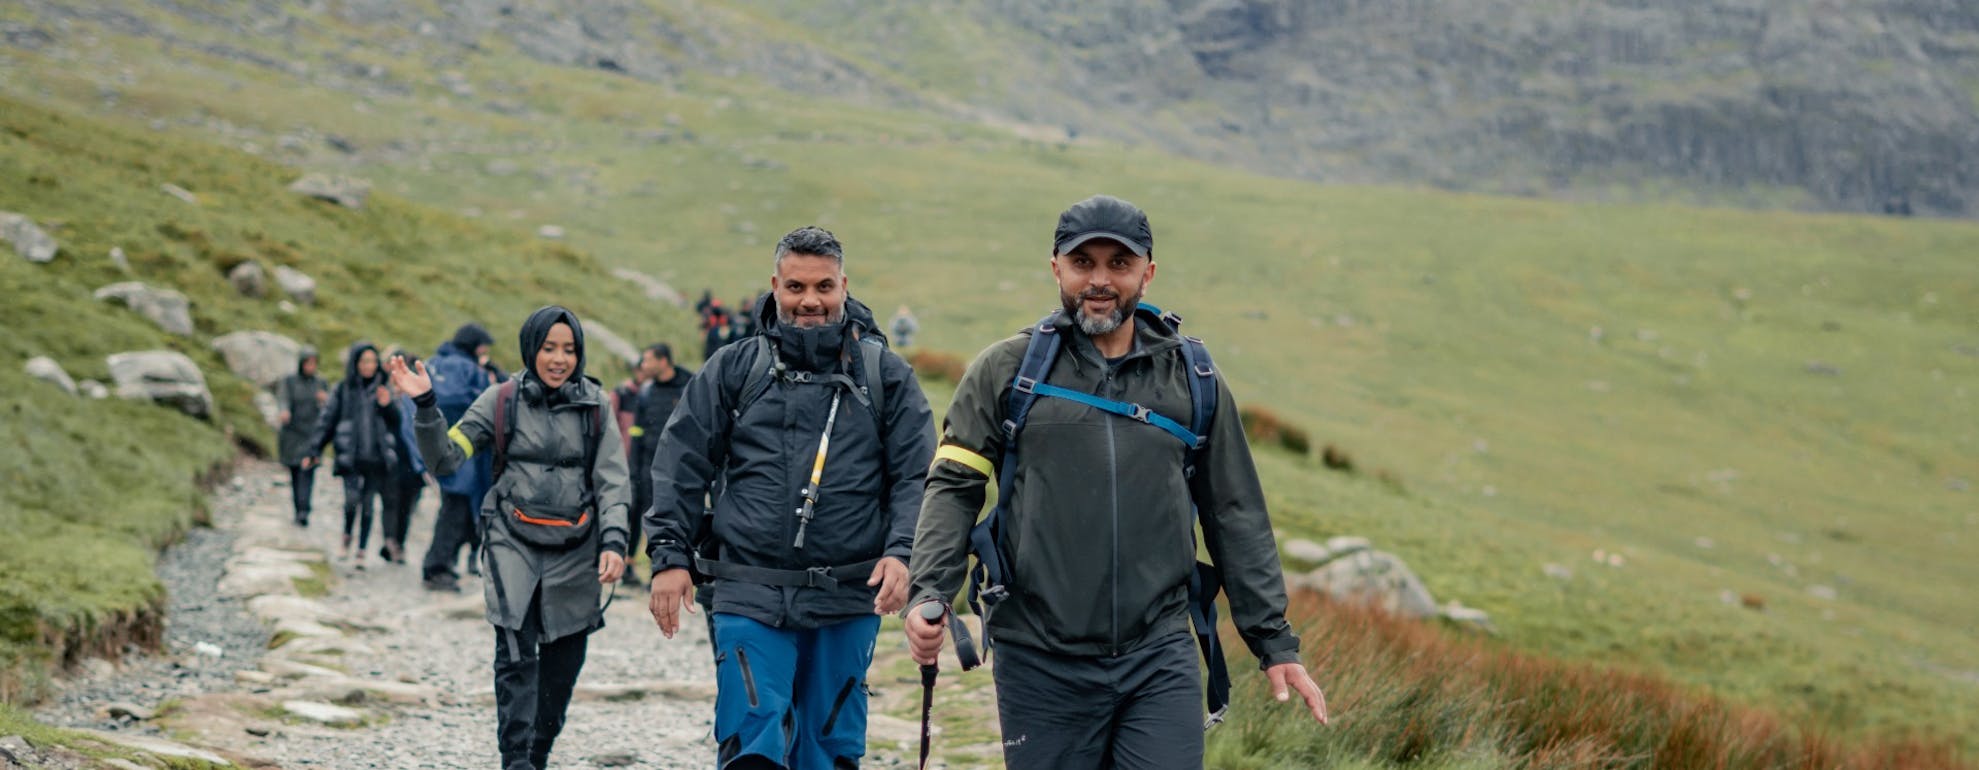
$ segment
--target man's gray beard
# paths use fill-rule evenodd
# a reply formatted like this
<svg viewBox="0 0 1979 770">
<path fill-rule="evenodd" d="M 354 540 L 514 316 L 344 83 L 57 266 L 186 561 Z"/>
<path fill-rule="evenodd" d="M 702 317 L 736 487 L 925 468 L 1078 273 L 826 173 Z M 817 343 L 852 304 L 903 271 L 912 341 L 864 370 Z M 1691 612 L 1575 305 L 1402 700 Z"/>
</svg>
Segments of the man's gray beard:
<svg viewBox="0 0 1979 770">
<path fill-rule="evenodd" d="M 1116 310 L 1101 317 L 1095 318 L 1081 309 L 1074 314 L 1079 327 L 1087 336 L 1103 336 L 1111 333 L 1119 328 L 1124 322 L 1126 312 L 1124 308 L 1116 308 Z"/>
<path fill-rule="evenodd" d="M 830 326 L 842 323 L 845 318 L 845 310 L 842 306 L 835 312 L 827 312 L 825 323 L 819 326 Z M 791 313 L 786 313 L 780 306 L 777 311 L 779 323 L 787 327 L 798 327 L 797 316 Z"/>
</svg>

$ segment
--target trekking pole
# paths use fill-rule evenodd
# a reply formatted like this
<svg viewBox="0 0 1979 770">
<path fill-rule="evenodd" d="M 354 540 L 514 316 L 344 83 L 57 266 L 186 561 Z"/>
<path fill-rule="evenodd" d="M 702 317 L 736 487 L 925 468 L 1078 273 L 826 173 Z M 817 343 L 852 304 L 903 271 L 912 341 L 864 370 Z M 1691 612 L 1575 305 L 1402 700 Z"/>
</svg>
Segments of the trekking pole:
<svg viewBox="0 0 1979 770">
<path fill-rule="evenodd" d="M 828 456 L 830 439 L 840 404 L 840 392 L 834 391 L 826 424 L 821 438 L 808 484 L 804 489 L 802 503 L 795 513 L 800 523 L 793 542 L 793 548 L 801 549 L 805 548 L 805 536 L 808 525 L 814 516 L 815 503 L 819 497 L 822 473 Z"/>
<path fill-rule="evenodd" d="M 923 690 L 919 763 L 920 770 L 926 770 L 930 751 L 932 732 L 932 714 L 934 690 L 938 673 L 938 652 L 936 661 L 920 665 Z M 937 625 L 941 624 L 945 613 L 942 606 L 935 602 L 925 602 L 917 612 L 924 620 Z"/>
</svg>

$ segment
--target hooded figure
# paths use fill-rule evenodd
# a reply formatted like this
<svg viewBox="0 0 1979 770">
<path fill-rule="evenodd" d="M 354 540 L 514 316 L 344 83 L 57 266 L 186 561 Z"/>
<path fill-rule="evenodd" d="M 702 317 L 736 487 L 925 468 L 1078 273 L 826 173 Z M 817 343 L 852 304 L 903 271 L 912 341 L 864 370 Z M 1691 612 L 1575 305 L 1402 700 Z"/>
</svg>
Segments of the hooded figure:
<svg viewBox="0 0 1979 770">
<path fill-rule="evenodd" d="M 280 428 L 278 436 L 279 460 L 290 469 L 295 523 L 306 527 L 311 509 L 315 471 L 313 464 L 305 468 L 304 460 L 312 455 L 310 441 L 329 397 L 326 383 L 318 376 L 319 354 L 314 347 L 304 346 L 299 350 L 296 372 L 283 377 L 275 386 L 275 394 L 280 414 Z"/>
<path fill-rule="evenodd" d="M 498 410 L 507 409 L 505 460 L 482 504 L 486 615 L 496 631 L 495 676 L 499 749 L 505 768 L 541 768 L 546 762 L 584 658 L 587 635 L 605 622 L 599 608 L 602 576 L 617 581 L 626 551 L 630 494 L 624 452 L 615 420 L 605 413 L 604 387 L 584 374 L 584 336 L 577 316 L 567 309 L 550 305 L 533 313 L 518 334 L 525 371 L 517 381 L 484 391 L 450 430 L 431 389 L 408 388 L 416 406 L 415 429 L 421 451 L 435 474 L 453 473 L 473 457 L 496 451 Z M 560 512 L 570 520 L 592 517 L 584 538 L 562 548 L 531 544 L 530 522 L 547 520 L 548 512 Z M 568 326 L 575 361 L 554 388 L 541 372 L 541 362 L 559 354 L 545 351 L 554 327 Z M 606 553 L 618 556 L 620 570 L 607 570 Z M 582 522 L 565 531 L 582 531 Z"/>
<path fill-rule="evenodd" d="M 469 570 L 478 575 L 478 513 L 492 476 L 492 463 L 486 453 L 462 464 L 451 475 L 436 474 L 442 496 L 440 509 L 435 519 L 433 535 L 422 565 L 422 583 L 430 590 L 458 592 L 456 566 L 462 544 L 470 547 Z M 441 343 L 427 365 L 437 405 L 449 425 L 461 419 L 476 398 L 489 388 L 508 379 L 495 367 L 481 363 L 480 348 L 494 345 L 493 337 L 479 323 L 462 324 L 450 340 Z"/>
<path fill-rule="evenodd" d="M 393 405 L 378 350 L 369 342 L 360 341 L 349 347 L 344 380 L 335 387 L 309 446 L 315 455 L 333 444 L 336 451 L 335 474 L 343 479 L 345 488 L 343 557 L 350 558 L 355 528 L 358 566 L 361 570 L 374 513 L 398 459 L 396 431 L 400 413 Z M 368 353 L 372 372 L 367 376 L 362 372 Z"/>
</svg>

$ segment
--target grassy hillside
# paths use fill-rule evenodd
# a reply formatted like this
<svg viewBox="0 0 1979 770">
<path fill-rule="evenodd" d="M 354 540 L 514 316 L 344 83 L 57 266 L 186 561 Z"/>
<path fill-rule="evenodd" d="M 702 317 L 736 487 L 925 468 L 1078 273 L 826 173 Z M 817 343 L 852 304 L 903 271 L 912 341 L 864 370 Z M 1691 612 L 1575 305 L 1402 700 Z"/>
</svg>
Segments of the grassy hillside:
<svg viewBox="0 0 1979 770">
<path fill-rule="evenodd" d="M 1316 460 L 1267 451 L 1260 462 L 1277 521 L 1287 535 L 1364 534 L 1412 563 L 1437 595 L 1491 611 L 1505 645 L 1547 655 L 1655 674 L 1843 732 L 1928 730 L 1979 750 L 1979 568 L 1969 556 L 1978 531 L 1979 439 L 1972 392 L 1979 369 L 1979 225 L 1733 212 L 1666 206 L 1583 206 L 1406 189 L 1320 186 L 1263 179 L 1127 146 L 1039 143 L 986 126 L 792 95 L 751 81 L 690 72 L 658 85 L 603 72 L 544 66 L 491 37 L 474 53 L 433 50 L 410 32 L 378 31 L 377 46 L 346 52 L 334 25 L 304 27 L 279 53 L 302 72 L 77 24 L 91 33 L 44 53 L 16 51 L 7 88 L 141 125 L 206 136 L 300 164 L 347 166 L 396 195 L 509 226 L 563 225 L 574 248 L 731 298 L 763 283 L 774 237 L 795 225 L 820 222 L 845 238 L 855 293 L 882 311 L 907 302 L 921 315 L 924 344 L 966 356 L 1048 309 L 1053 299 L 1045 261 L 1053 215 L 1069 202 L 1101 190 L 1132 198 L 1153 213 L 1161 269 L 1150 298 L 1189 317 L 1189 329 L 1208 338 L 1242 402 L 1267 405 L 1353 455 L 1361 468 L 1390 470 L 1404 488 L 1320 470 Z M 461 219 L 425 214 L 460 232 L 478 232 Z M 348 74 L 355 64 L 387 73 L 371 81 Z M 461 73 L 477 95 L 465 98 L 447 73 Z M 211 33 L 179 23 L 188 40 Z M 354 153 L 328 148 L 331 133 Z"/>
<path fill-rule="evenodd" d="M 462 321 L 482 319 L 505 341 L 529 310 L 549 300 L 564 302 L 635 340 L 682 330 L 688 320 L 672 309 L 661 312 L 589 255 L 379 196 L 357 212 L 285 192 L 296 172 L 189 139 L 115 128 L 11 98 L 0 98 L 0 208 L 32 216 L 61 241 L 62 252 L 50 265 L 32 265 L 9 251 L 0 260 L 0 361 L 0 530 L 9 534 L 0 559 L 0 691 L 11 702 L 35 695 L 47 663 L 68 662 L 79 654 L 119 653 L 126 642 L 156 644 L 162 594 L 150 568 L 155 551 L 198 518 L 203 499 L 195 478 L 232 458 L 236 443 L 272 448 L 272 435 L 250 404 L 253 386 L 233 376 L 209 346 L 211 337 L 241 329 L 273 330 L 334 352 L 360 336 L 427 352 Z M 34 355 L 52 356 L 75 377 L 108 381 L 107 354 L 163 347 L 183 351 L 201 365 L 219 403 L 217 419 L 206 423 L 151 404 L 73 398 L 24 374 L 20 364 Z M 170 337 L 136 314 L 91 299 L 95 287 L 132 279 L 179 289 L 191 297 L 197 332 L 190 340 Z M 320 301 L 288 315 L 275 300 L 242 299 L 226 284 L 225 270 L 245 259 L 297 267 L 317 278 Z M 200 199 L 193 206 L 158 191 L 163 182 L 185 186 Z M 125 250 L 132 269 L 127 276 L 106 257 L 113 246 Z M 505 343 L 495 356 L 512 367 L 518 355 Z"/>
</svg>

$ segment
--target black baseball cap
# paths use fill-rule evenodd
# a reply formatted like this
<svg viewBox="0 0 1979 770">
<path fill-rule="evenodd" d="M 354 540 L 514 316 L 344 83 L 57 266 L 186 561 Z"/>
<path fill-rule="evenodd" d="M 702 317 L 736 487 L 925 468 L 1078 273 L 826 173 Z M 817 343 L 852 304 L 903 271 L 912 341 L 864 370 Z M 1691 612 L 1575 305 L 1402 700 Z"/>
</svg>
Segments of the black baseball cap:
<svg viewBox="0 0 1979 770">
<path fill-rule="evenodd" d="M 1095 195 L 1068 208 L 1060 215 L 1054 235 L 1054 254 L 1062 255 L 1091 240 L 1102 238 L 1118 241 L 1138 255 L 1151 258 L 1152 246 L 1152 232 L 1145 212 L 1130 202 L 1108 195 Z"/>
</svg>

